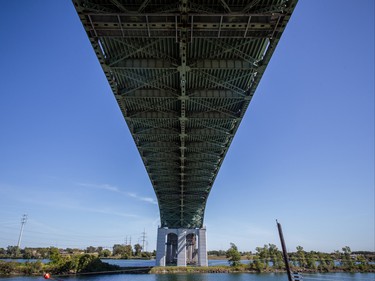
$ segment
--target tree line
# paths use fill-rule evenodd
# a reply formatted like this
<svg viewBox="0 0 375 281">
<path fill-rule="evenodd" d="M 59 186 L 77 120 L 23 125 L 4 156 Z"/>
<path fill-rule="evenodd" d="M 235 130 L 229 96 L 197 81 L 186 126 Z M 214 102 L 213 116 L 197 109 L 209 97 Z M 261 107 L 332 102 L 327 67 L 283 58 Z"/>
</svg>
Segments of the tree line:
<svg viewBox="0 0 375 281">
<path fill-rule="evenodd" d="M 294 271 L 311 271 L 328 272 L 337 270 L 348 271 L 358 271 L 375 272 L 375 252 L 367 252 L 363 251 L 359 252 L 352 252 L 349 246 L 343 247 L 341 251 L 335 251 L 332 253 L 326 253 L 314 251 L 305 251 L 302 246 L 297 246 L 295 252 L 288 253 L 290 264 Z M 250 261 L 246 265 L 241 261 L 244 253 L 239 252 L 235 244 L 231 243 L 229 248 L 225 253 L 231 266 L 247 266 L 249 270 L 254 270 L 259 272 L 279 270 L 285 269 L 285 265 L 282 252 L 273 244 L 264 245 L 263 247 L 257 247 L 255 253 L 249 252 L 246 253 L 246 259 Z"/>
<path fill-rule="evenodd" d="M 85 249 L 73 248 L 58 249 L 59 253 L 64 256 L 69 255 L 87 254 L 94 255 L 100 258 L 117 258 L 126 259 L 135 258 L 150 259 L 156 255 L 155 251 L 151 252 L 143 251 L 141 244 L 129 245 L 116 244 L 112 246 L 112 250 L 104 248 L 100 246 L 98 247 L 90 246 Z M 5 259 L 51 259 L 51 253 L 58 248 L 52 247 L 45 248 L 41 247 L 32 248 L 30 247 L 26 247 L 22 249 L 16 246 L 9 246 L 6 248 L 0 248 L 0 258 Z"/>
<path fill-rule="evenodd" d="M 112 265 L 101 261 L 101 259 L 95 255 L 86 253 L 80 254 L 61 254 L 59 249 L 52 247 L 48 249 L 48 255 L 45 256 L 51 260 L 47 263 L 44 263 L 40 260 L 32 262 L 19 263 L 14 261 L 8 262 L 0 260 L 0 276 L 17 275 L 40 275 L 46 272 L 53 274 L 72 274 L 93 272 L 114 271 L 121 269 L 116 265 Z M 39 249 L 45 249 L 44 247 Z"/>
<path fill-rule="evenodd" d="M 20 249 L 14 246 L 10 246 L 5 249 L 0 249 L 0 258 L 26 258 L 49 259 L 49 263 L 44 263 L 40 260 L 32 262 L 27 261 L 23 263 L 4 261 L 0 260 L 0 275 L 7 275 L 22 274 L 27 275 L 40 274 L 44 272 L 49 272 L 55 274 L 74 274 L 88 272 L 119 271 L 120 267 L 103 262 L 100 258 L 105 257 L 110 253 L 110 257 L 117 258 L 141 258 L 143 253 L 151 258 L 154 253 L 141 252 L 141 245 L 133 246 L 127 245 L 115 244 L 111 251 L 102 247 L 88 247 L 84 250 L 71 248 L 63 249 L 59 249 L 54 247 L 46 248 L 30 248 Z M 375 272 L 375 252 L 352 252 L 349 246 L 343 247 L 341 251 L 335 251 L 331 253 L 327 253 L 312 251 L 305 251 L 302 246 L 297 246 L 296 251 L 288 254 L 292 270 L 296 272 L 331 272 L 338 271 L 361 272 Z M 226 251 L 211 251 L 208 253 L 224 254 L 231 266 L 218 266 L 212 271 L 212 267 L 208 268 L 213 272 L 235 272 L 239 271 L 254 272 L 268 272 L 283 271 L 285 268 L 282 252 L 273 244 L 268 244 L 261 247 L 257 247 L 255 252 L 240 252 L 235 244 L 231 243 L 230 248 Z"/>
</svg>

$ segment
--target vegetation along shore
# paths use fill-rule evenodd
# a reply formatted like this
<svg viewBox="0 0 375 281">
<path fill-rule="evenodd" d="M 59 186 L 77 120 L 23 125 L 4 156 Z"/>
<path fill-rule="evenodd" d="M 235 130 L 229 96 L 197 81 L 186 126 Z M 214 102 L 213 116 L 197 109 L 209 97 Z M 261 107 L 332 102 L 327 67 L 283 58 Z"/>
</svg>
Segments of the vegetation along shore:
<svg viewBox="0 0 375 281">
<path fill-rule="evenodd" d="M 156 274 L 179 273 L 221 273 L 244 272 L 254 273 L 265 272 L 283 272 L 285 268 L 281 252 L 275 245 L 271 244 L 256 248 L 256 252 L 239 252 L 235 244 L 231 243 L 230 248 L 226 251 L 209 251 L 209 259 L 228 259 L 228 265 L 201 267 L 190 266 L 184 267 L 171 266 L 163 267 L 122 267 L 103 262 L 100 258 L 142 258 L 151 259 L 153 253 L 141 254 L 141 251 L 132 251 L 125 257 L 118 253 L 118 247 L 114 247 L 113 251 L 108 250 L 104 255 L 101 247 L 89 247 L 85 250 L 79 250 L 60 249 L 52 247 L 48 248 L 34 248 L 16 249 L 11 245 L 5 250 L 0 250 L 0 258 L 9 260 L 0 260 L 0 276 L 25 275 L 42 275 L 47 272 L 53 275 L 95 274 L 102 273 L 147 273 Z M 375 252 L 352 252 L 349 246 L 343 247 L 341 251 L 335 251 L 331 253 L 325 253 L 312 251 L 307 252 L 299 245 L 295 252 L 289 253 L 290 262 L 293 271 L 302 272 L 375 272 Z M 47 259 L 47 261 L 40 260 L 36 261 L 17 262 L 14 258 L 31 259 Z"/>
</svg>

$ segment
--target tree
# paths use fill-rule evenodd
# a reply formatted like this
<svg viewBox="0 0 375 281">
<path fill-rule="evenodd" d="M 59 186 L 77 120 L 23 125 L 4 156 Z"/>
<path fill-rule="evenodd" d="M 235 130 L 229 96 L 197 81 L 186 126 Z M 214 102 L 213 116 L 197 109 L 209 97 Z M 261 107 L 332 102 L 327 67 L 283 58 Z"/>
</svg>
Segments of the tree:
<svg viewBox="0 0 375 281">
<path fill-rule="evenodd" d="M 269 265 L 268 263 L 269 257 L 269 252 L 268 245 L 264 245 L 264 247 L 256 247 L 256 260 L 257 260 L 264 265 L 262 268 L 263 269 L 267 269 Z M 262 267 L 258 264 L 257 268 L 258 268 Z"/>
<path fill-rule="evenodd" d="M 8 246 L 7 249 L 7 254 L 11 257 L 19 257 L 21 254 L 21 252 L 18 246 Z"/>
<path fill-rule="evenodd" d="M 142 250 L 142 246 L 139 244 L 135 244 L 134 247 L 135 252 L 135 256 L 139 256 L 140 255 Z"/>
<path fill-rule="evenodd" d="M 329 267 L 327 261 L 328 261 L 327 257 L 324 253 L 318 252 L 317 255 L 319 266 L 318 264 L 318 269 L 321 271 L 329 271 Z"/>
<path fill-rule="evenodd" d="M 29 248 L 25 248 L 23 251 L 23 259 L 30 259 L 35 258 L 34 256 L 33 249 Z"/>
<path fill-rule="evenodd" d="M 312 251 L 308 253 L 307 254 L 307 258 L 306 256 L 307 262 L 307 268 L 312 269 L 316 269 L 317 266 L 316 263 L 315 253 Z"/>
<path fill-rule="evenodd" d="M 234 243 L 230 243 L 231 247 L 227 250 L 226 255 L 226 256 L 229 260 L 231 266 L 236 266 L 240 265 L 241 256 L 236 245 Z"/>
<path fill-rule="evenodd" d="M 0 255 L 5 255 L 6 254 L 6 250 L 4 248 L 0 248 Z"/>
<path fill-rule="evenodd" d="M 100 257 L 106 257 L 104 258 L 109 257 L 112 255 L 112 254 L 110 250 L 106 249 L 103 250 L 98 253 Z"/>
<path fill-rule="evenodd" d="M 222 250 L 211 250 L 213 251 L 208 251 L 207 254 L 213 256 L 224 256 L 226 255 L 226 251 Z"/>
<path fill-rule="evenodd" d="M 346 246 L 342 248 L 342 250 L 344 253 L 344 255 L 350 255 L 351 254 L 351 250 L 349 246 Z"/>
<path fill-rule="evenodd" d="M 95 253 L 96 252 L 96 248 L 92 246 L 90 246 L 86 248 L 85 252 L 88 253 Z"/>
<path fill-rule="evenodd" d="M 78 263 L 77 272 L 81 272 L 86 270 L 93 261 L 97 259 L 97 258 L 91 255 L 85 254 L 81 256 L 80 257 Z"/>
<path fill-rule="evenodd" d="M 66 248 L 65 251 L 70 254 L 73 254 L 74 252 L 75 251 L 71 248 Z"/>
<path fill-rule="evenodd" d="M 256 253 L 250 257 L 251 261 L 250 260 L 249 266 L 250 270 L 255 270 L 259 272 L 261 272 L 268 267 L 267 257 L 268 255 L 268 246 L 266 245 L 263 247 L 256 247 Z"/>
<path fill-rule="evenodd" d="M 50 259 L 53 264 L 57 264 L 61 263 L 62 259 L 62 257 L 60 253 L 58 248 L 52 247 L 49 250 L 49 255 Z"/>
<path fill-rule="evenodd" d="M 282 254 L 281 251 L 278 250 L 277 246 L 273 244 L 269 244 L 268 251 L 269 251 L 269 255 L 273 263 L 273 267 L 276 268 L 280 269 L 285 267 L 285 263 L 284 265 Z"/>
<path fill-rule="evenodd" d="M 132 256 L 132 249 L 131 245 L 125 245 L 115 244 L 113 247 L 113 255 L 116 256 L 121 256 L 121 257 L 126 259 Z"/>
<path fill-rule="evenodd" d="M 298 246 L 296 247 L 297 251 L 297 259 L 300 267 L 304 268 L 308 265 L 307 264 L 305 256 L 305 252 L 302 246 Z"/>
<path fill-rule="evenodd" d="M 114 256 L 121 255 L 125 252 L 125 245 L 115 244 L 113 247 L 113 254 Z"/>
<path fill-rule="evenodd" d="M 38 248 L 37 253 L 38 251 L 38 255 L 39 257 L 37 258 L 49 258 L 49 248 Z"/>
<path fill-rule="evenodd" d="M 350 270 L 353 269 L 354 265 L 354 263 L 352 259 L 351 258 L 351 250 L 349 246 L 346 246 L 342 248 L 342 250 L 344 254 L 343 260 L 343 264 L 345 268 Z"/>
</svg>

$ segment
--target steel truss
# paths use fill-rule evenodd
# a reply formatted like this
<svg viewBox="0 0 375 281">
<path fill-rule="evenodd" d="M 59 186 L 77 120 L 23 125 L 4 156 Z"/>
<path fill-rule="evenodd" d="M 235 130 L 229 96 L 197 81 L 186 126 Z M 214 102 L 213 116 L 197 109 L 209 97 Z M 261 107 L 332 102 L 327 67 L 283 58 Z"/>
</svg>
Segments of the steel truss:
<svg viewBox="0 0 375 281">
<path fill-rule="evenodd" d="M 202 228 L 207 198 L 230 145 L 275 48 L 298 0 L 222 0 L 218 1 L 188 0 L 173 1 L 168 0 L 72 0 L 108 80 L 141 156 L 158 199 L 162 227 L 179 228 Z"/>
</svg>

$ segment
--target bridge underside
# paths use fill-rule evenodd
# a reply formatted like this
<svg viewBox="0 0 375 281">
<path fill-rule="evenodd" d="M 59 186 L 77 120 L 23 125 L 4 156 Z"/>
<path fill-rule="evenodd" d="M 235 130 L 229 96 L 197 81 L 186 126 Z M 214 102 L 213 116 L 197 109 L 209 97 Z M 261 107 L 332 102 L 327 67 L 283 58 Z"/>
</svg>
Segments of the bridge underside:
<svg viewBox="0 0 375 281">
<path fill-rule="evenodd" d="M 162 227 L 177 228 L 202 228 L 207 199 L 220 167 L 259 82 L 295 6 L 298 0 L 183 0 L 177 1 L 161 0 L 72 0 L 107 78 L 141 156 L 158 199 Z"/>
</svg>

